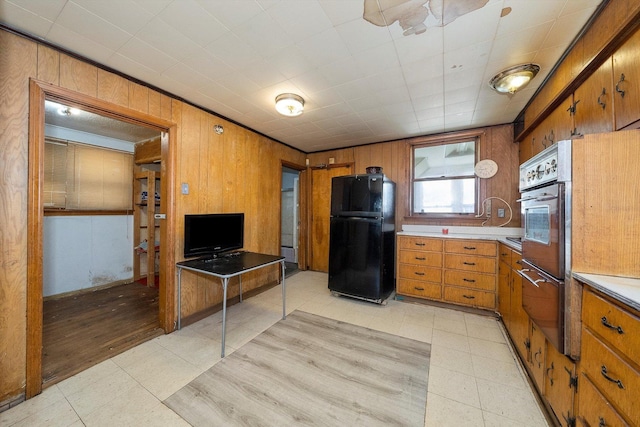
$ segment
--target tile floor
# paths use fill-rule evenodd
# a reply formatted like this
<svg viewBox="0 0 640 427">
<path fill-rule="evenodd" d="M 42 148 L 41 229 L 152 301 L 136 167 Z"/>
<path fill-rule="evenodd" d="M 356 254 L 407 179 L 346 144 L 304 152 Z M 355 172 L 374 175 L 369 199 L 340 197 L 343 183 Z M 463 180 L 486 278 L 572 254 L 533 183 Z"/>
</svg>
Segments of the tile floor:
<svg viewBox="0 0 640 427">
<path fill-rule="evenodd" d="M 287 311 L 300 310 L 431 343 L 432 349 L 425 421 L 425 426 L 548 426 L 547 422 L 513 353 L 506 341 L 503 329 L 496 319 L 433 306 L 395 301 L 382 306 L 329 295 L 326 273 L 300 272 L 287 279 Z M 179 331 L 153 339 L 44 390 L 42 394 L 0 414 L 0 426 L 129 426 L 188 426 L 179 416 L 163 405 L 162 401 L 220 360 L 221 312 Z M 227 355 L 279 320 L 281 316 L 281 286 L 277 287 L 229 308 L 227 316 Z"/>
</svg>

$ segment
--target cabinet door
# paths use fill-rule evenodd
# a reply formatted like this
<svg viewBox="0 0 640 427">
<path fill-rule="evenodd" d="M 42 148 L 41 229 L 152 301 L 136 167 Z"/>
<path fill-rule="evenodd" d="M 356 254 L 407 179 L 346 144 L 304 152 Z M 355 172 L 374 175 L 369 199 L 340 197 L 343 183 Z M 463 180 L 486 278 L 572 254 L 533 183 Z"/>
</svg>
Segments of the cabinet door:
<svg viewBox="0 0 640 427">
<path fill-rule="evenodd" d="M 545 379 L 545 396 L 556 416 L 562 425 L 570 425 L 574 417 L 574 399 L 577 379 L 575 369 L 575 363 L 566 356 L 560 353 L 550 344 L 547 344 Z"/>
<path fill-rule="evenodd" d="M 615 129 L 619 130 L 640 119 L 640 57 L 637 53 L 640 43 L 640 31 L 636 31 L 636 33 L 621 46 L 613 55 L 614 99 L 615 123 Z"/>
<path fill-rule="evenodd" d="M 573 95 L 571 95 L 553 111 L 545 121 L 547 124 L 547 147 L 561 140 L 566 140 L 571 138 L 575 128 L 572 111 L 574 107 L 574 102 Z"/>
<path fill-rule="evenodd" d="M 609 132 L 613 130 L 613 109 L 612 60 L 608 59 L 605 63 L 588 78 L 574 93 L 575 111 L 574 115 L 575 133 L 584 135 L 587 134 Z"/>
<path fill-rule="evenodd" d="M 510 265 L 501 260 L 499 263 L 498 288 L 498 310 L 508 331 L 511 333 L 511 269 Z"/>
<path fill-rule="evenodd" d="M 512 290 L 510 304 L 511 302 L 511 319 L 509 332 L 516 347 L 523 359 L 528 359 L 528 344 L 530 341 L 528 331 L 529 323 L 529 319 L 527 314 L 522 307 L 522 277 L 514 270 L 511 271 L 511 286 Z"/>
<path fill-rule="evenodd" d="M 533 378 L 540 392 L 544 395 L 544 375 L 545 367 L 546 341 L 544 335 L 540 329 L 531 321 L 530 336 L 530 341 L 531 345 L 530 350 L 531 355 L 530 364 L 533 375 Z"/>
<path fill-rule="evenodd" d="M 624 427 L 629 426 L 620 416 L 612 406 L 587 377 L 583 374 L 580 378 L 580 386 L 578 390 L 576 411 L 577 415 L 577 425 L 586 427 L 595 426 Z"/>
</svg>

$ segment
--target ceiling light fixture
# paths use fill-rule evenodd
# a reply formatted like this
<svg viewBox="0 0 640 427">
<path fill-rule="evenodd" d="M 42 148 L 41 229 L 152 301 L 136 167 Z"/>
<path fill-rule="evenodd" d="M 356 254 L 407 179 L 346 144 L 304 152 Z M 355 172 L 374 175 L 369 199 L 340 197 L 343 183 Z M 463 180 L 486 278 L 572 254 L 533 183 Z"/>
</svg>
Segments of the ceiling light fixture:
<svg viewBox="0 0 640 427">
<path fill-rule="evenodd" d="M 489 83 L 490 87 L 500 93 L 506 93 L 513 94 L 517 91 L 525 86 L 536 76 L 540 69 L 540 65 L 529 63 L 531 64 L 524 64 L 511 67 L 499 73 L 491 79 Z"/>
<path fill-rule="evenodd" d="M 275 107 L 278 112 L 284 116 L 293 117 L 297 116 L 303 113 L 304 107 L 304 99 L 298 95 L 291 93 L 279 94 L 275 99 Z"/>
<path fill-rule="evenodd" d="M 63 106 L 58 109 L 58 114 L 66 116 L 69 116 L 73 114 L 75 115 L 79 113 L 79 111 L 78 109 L 66 106 Z"/>
</svg>

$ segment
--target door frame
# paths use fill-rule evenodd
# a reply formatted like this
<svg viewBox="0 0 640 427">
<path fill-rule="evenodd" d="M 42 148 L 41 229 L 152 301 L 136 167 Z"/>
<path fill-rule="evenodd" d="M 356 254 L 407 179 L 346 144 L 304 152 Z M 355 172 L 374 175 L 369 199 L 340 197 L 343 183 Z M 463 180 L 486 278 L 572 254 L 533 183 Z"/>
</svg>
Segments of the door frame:
<svg viewBox="0 0 640 427">
<path fill-rule="evenodd" d="M 298 268 L 305 271 L 307 268 L 308 251 L 307 246 L 308 237 L 307 220 L 307 187 L 306 172 L 307 168 L 305 165 L 301 165 L 283 160 L 281 160 L 280 179 L 280 188 L 282 188 L 282 169 L 285 168 L 296 170 L 299 172 L 299 183 L 298 196 L 299 206 L 298 210 L 299 214 L 298 223 Z M 282 242 L 281 238 L 282 234 L 282 222 L 280 219 L 279 243 L 278 247 L 280 250 Z M 280 198 L 280 218 L 282 218 L 282 198 Z"/>
<path fill-rule="evenodd" d="M 161 181 L 167 184 L 161 186 L 161 199 L 165 202 L 167 219 L 161 222 L 160 233 L 168 248 L 174 248 L 174 193 L 173 186 L 175 169 L 177 124 L 163 119 L 34 79 L 30 79 L 29 86 L 28 186 L 27 229 L 27 302 L 26 325 L 27 329 L 26 346 L 26 373 L 25 396 L 28 399 L 42 392 L 43 292 L 43 229 L 44 207 L 43 202 L 45 115 L 44 102 L 50 100 L 115 119 L 138 125 L 156 129 L 169 135 L 161 140 Z M 174 251 L 166 250 L 160 252 L 160 263 L 165 266 L 160 273 L 159 298 L 159 323 L 166 333 L 173 331 L 175 319 L 175 282 L 172 274 L 165 274 L 174 270 L 167 267 L 175 265 Z"/>
</svg>

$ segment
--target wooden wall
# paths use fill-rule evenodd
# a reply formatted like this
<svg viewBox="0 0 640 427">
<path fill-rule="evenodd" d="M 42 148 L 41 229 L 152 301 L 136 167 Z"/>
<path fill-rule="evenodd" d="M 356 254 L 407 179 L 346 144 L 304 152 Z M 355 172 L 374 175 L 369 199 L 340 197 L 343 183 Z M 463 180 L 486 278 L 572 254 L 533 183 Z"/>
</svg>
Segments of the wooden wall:
<svg viewBox="0 0 640 427">
<path fill-rule="evenodd" d="M 396 183 L 396 229 L 400 231 L 403 224 L 436 224 L 480 226 L 482 222 L 476 219 L 459 220 L 453 219 L 433 220 L 410 218 L 409 190 L 411 177 L 411 167 L 410 160 L 412 144 L 424 139 L 437 139 L 438 135 L 422 138 L 418 138 L 374 144 L 310 154 L 308 156 L 310 166 L 325 165 L 330 163 L 331 158 L 335 164 L 354 163 L 354 173 L 365 173 L 367 166 L 381 166 L 385 174 Z M 465 134 L 479 134 L 481 148 L 480 159 L 491 158 L 499 165 L 499 172 L 492 178 L 480 181 L 481 200 L 487 197 L 499 197 L 507 201 L 513 210 L 513 217 L 507 227 L 520 227 L 519 203 L 515 201 L 519 197 L 518 186 L 518 170 L 519 164 L 518 145 L 514 143 L 513 125 L 502 125 L 465 131 Z M 492 218 L 484 226 L 496 226 L 505 222 L 508 217 L 508 208 L 500 201 L 492 200 Z M 497 208 L 505 208 L 507 217 L 497 218 Z M 456 135 L 451 133 L 446 136 Z"/>
<path fill-rule="evenodd" d="M 184 213 L 244 211 L 246 216 L 245 249 L 279 254 L 281 161 L 304 165 L 304 154 L 141 85 L 45 46 L 5 31 L 0 31 L 0 126 L 0 271 L 0 406 L 21 399 L 25 392 L 26 366 L 27 255 L 29 82 L 32 78 L 153 116 L 177 124 L 177 136 L 169 142 L 174 158 L 174 181 L 171 190 L 175 195 L 175 216 L 180 219 Z M 221 302 L 219 286 L 210 280 L 185 273 L 183 284 L 183 315 L 188 315 Z M 266 275 L 254 275 L 243 279 L 243 290 L 249 290 L 275 280 L 278 272 L 274 269 Z M 173 235 L 176 245 L 169 245 L 177 260 L 182 259 L 183 222 L 177 219 Z M 166 266 L 166 280 L 175 280 L 175 266 Z M 190 195 L 180 195 L 181 182 L 189 183 Z M 224 125 L 224 134 L 219 136 L 213 132 L 213 124 Z M 230 295 L 238 292 L 232 285 Z"/>
</svg>

